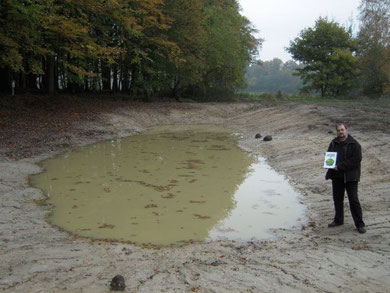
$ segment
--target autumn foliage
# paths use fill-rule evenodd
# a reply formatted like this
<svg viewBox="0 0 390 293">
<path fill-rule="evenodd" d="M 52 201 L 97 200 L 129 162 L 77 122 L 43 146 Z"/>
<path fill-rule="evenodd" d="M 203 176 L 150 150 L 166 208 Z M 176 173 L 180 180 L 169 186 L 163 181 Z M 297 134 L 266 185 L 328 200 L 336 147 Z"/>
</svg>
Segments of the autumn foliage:
<svg viewBox="0 0 390 293">
<path fill-rule="evenodd" d="M 248 20 L 239 13 L 239 6 L 236 0 L 74 0 L 2 0 L 0 6 L 0 91 L 10 92 L 11 81 L 16 80 L 16 90 L 38 91 L 53 94 L 63 91 L 74 92 L 89 91 L 120 92 L 138 96 L 172 95 L 176 97 L 186 94 L 197 96 L 232 93 L 237 87 L 243 86 L 245 70 L 260 43 L 253 35 L 253 30 Z"/>
</svg>

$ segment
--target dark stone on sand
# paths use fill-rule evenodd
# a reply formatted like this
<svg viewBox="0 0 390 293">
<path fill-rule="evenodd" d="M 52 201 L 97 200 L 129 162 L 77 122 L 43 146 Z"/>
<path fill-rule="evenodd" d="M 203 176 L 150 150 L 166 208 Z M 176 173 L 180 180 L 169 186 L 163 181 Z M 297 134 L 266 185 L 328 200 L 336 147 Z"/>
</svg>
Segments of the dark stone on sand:
<svg viewBox="0 0 390 293">
<path fill-rule="evenodd" d="M 263 140 L 266 141 L 271 141 L 272 140 L 272 136 L 270 135 L 268 135 L 264 137 Z"/>
<path fill-rule="evenodd" d="M 258 139 L 262 137 L 260 133 L 257 133 L 255 136 L 256 139 Z"/>
<path fill-rule="evenodd" d="M 211 266 L 217 266 L 221 265 L 226 264 L 226 263 L 219 260 L 217 260 L 210 263 Z"/>
<path fill-rule="evenodd" d="M 116 291 L 124 291 L 126 287 L 124 277 L 120 275 L 116 275 L 112 280 L 110 284 L 111 290 Z"/>
</svg>

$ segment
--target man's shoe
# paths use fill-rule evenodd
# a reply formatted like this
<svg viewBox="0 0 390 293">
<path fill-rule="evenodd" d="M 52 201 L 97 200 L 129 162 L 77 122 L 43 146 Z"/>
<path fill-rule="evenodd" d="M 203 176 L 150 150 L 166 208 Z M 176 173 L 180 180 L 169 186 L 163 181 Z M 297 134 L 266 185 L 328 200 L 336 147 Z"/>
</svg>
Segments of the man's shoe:
<svg viewBox="0 0 390 293">
<path fill-rule="evenodd" d="M 367 232 L 366 231 L 365 227 L 358 227 L 357 229 L 359 233 L 363 234 Z"/>
<path fill-rule="evenodd" d="M 338 223 L 333 221 L 332 223 L 328 224 L 329 229 L 330 228 L 338 226 L 343 225 L 342 223 Z"/>
</svg>

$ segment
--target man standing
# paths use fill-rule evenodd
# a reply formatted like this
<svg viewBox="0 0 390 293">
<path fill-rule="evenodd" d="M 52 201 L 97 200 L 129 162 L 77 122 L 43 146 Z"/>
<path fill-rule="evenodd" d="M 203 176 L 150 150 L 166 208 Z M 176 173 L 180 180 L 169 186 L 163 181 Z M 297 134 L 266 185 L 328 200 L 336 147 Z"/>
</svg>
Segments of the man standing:
<svg viewBox="0 0 390 293">
<path fill-rule="evenodd" d="M 335 216 L 333 222 L 328 225 L 328 227 L 335 227 L 344 224 L 344 209 L 343 205 L 345 189 L 347 192 L 351 213 L 356 227 L 359 233 L 366 233 L 365 224 L 363 221 L 362 211 L 358 197 L 358 184 L 360 177 L 362 154 L 360 145 L 352 136 L 348 134 L 346 124 L 340 123 L 336 125 L 337 137 L 331 141 L 327 151 L 330 152 L 337 152 L 336 165 L 334 169 L 329 169 L 326 174 L 326 180 L 331 179 L 332 183 L 333 197 L 335 209 Z"/>
</svg>

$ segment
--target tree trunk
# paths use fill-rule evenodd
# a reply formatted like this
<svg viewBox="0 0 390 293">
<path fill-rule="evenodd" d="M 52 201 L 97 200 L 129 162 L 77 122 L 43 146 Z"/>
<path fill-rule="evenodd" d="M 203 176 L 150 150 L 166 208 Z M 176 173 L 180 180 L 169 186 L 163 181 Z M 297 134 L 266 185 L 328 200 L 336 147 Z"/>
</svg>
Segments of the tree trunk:
<svg viewBox="0 0 390 293">
<path fill-rule="evenodd" d="M 33 74 L 29 73 L 31 74 L 26 75 L 26 85 L 28 89 L 37 90 L 37 75 Z"/>
<path fill-rule="evenodd" d="M 118 90 L 118 71 L 116 65 L 115 68 L 113 70 L 113 81 L 112 90 L 113 92 L 117 92 Z"/>
<path fill-rule="evenodd" d="M 131 94 L 136 96 L 138 94 L 137 90 L 137 86 L 138 70 L 136 66 L 135 65 L 132 69 L 131 74 L 131 81 L 130 85 L 129 90 Z"/>
<path fill-rule="evenodd" d="M 85 77 L 84 82 L 84 88 L 85 92 L 88 92 L 89 90 L 89 77 Z"/>
<path fill-rule="evenodd" d="M 175 75 L 173 82 L 174 85 L 173 86 L 171 90 L 171 97 L 177 99 L 175 100 L 179 100 L 180 81 L 178 77 L 176 76 Z"/>
<path fill-rule="evenodd" d="M 101 66 L 102 78 L 103 91 L 110 91 L 111 89 L 110 82 L 111 84 L 111 71 L 109 66 L 103 62 L 102 62 Z"/>
<path fill-rule="evenodd" d="M 127 92 L 129 88 L 129 73 L 128 69 L 124 68 L 123 70 L 122 68 L 123 76 L 123 85 L 122 90 L 123 92 Z"/>
<path fill-rule="evenodd" d="M 3 92 L 11 92 L 11 82 L 10 78 L 9 69 L 5 68 L 0 68 L 0 91 Z"/>
<path fill-rule="evenodd" d="M 47 74 L 46 81 L 46 87 L 47 93 L 51 96 L 53 96 L 55 93 L 55 60 L 54 56 L 49 56 L 47 59 L 47 69 L 46 76 Z"/>
</svg>

